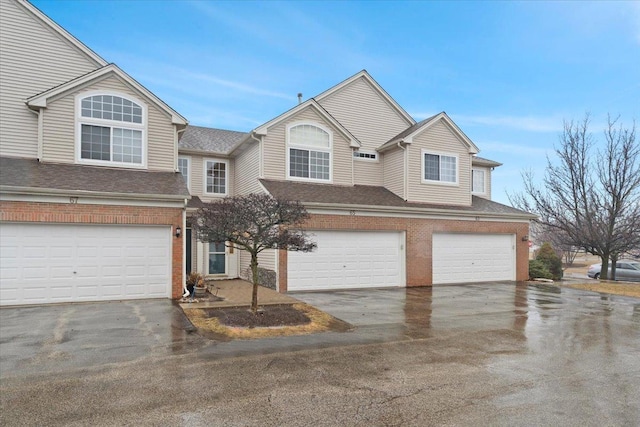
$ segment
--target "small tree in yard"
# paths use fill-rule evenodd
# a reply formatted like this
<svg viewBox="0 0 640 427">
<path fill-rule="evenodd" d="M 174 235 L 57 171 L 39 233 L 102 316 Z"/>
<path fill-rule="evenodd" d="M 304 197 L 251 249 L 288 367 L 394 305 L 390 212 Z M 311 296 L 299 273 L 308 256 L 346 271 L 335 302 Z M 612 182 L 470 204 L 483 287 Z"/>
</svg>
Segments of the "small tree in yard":
<svg viewBox="0 0 640 427">
<path fill-rule="evenodd" d="M 300 202 L 274 198 L 270 195 L 254 193 L 249 195 L 229 197 L 206 204 L 196 212 L 192 219 L 192 227 L 198 239 L 204 242 L 226 242 L 247 251 L 251 257 L 251 267 L 253 282 L 251 309 L 255 313 L 258 308 L 258 254 L 267 249 L 281 249 L 308 252 L 315 248 L 316 244 L 309 241 L 307 235 L 302 228 L 302 224 L 309 218 L 309 214 Z"/>
</svg>

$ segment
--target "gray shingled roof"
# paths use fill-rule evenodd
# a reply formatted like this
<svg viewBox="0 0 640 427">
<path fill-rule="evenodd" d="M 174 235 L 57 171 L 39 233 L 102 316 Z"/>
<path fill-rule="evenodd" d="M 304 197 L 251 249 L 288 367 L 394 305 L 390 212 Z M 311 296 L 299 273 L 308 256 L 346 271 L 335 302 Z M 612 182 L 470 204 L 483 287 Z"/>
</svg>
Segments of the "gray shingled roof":
<svg viewBox="0 0 640 427">
<path fill-rule="evenodd" d="M 438 113 L 423 120 L 409 127 L 403 131 L 399 134 L 389 140 L 388 142 L 394 141 L 402 139 L 407 136 L 414 132 L 418 129 L 432 120 L 441 113 Z"/>
<path fill-rule="evenodd" d="M 407 202 L 384 187 L 359 185 L 349 186 L 343 186 L 269 180 L 261 179 L 260 181 L 271 195 L 292 200 L 298 200 L 303 203 L 333 204 L 389 207 L 420 209 L 433 212 L 433 210 L 456 211 L 467 213 L 509 215 L 521 217 L 535 217 L 529 213 L 495 202 L 475 196 L 472 197 L 472 206 L 443 205 L 424 203 Z"/>
<path fill-rule="evenodd" d="M 196 126 L 188 125 L 179 142 L 179 149 L 193 150 L 223 154 L 228 154 L 249 135 L 248 133 L 226 130 Z"/>
<path fill-rule="evenodd" d="M 184 199 L 190 197 L 186 184 L 181 174 L 176 172 L 155 172 L 139 170 L 119 169 L 84 165 L 66 164 L 41 163 L 34 159 L 25 159 L 0 157 L 0 187 L 5 191 L 28 189 L 59 192 L 70 194 L 87 193 L 110 193 L 124 195 L 141 195 L 172 199 Z"/>
</svg>

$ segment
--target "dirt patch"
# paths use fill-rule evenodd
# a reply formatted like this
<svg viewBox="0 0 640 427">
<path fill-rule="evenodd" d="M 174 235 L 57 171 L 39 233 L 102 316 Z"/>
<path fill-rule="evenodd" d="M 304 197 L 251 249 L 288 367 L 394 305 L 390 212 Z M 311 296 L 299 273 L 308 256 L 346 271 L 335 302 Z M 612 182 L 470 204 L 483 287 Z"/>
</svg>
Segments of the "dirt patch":
<svg viewBox="0 0 640 427">
<path fill-rule="evenodd" d="M 248 307 L 236 308 L 184 308 L 183 310 L 193 325 L 204 335 L 210 338 L 223 341 L 238 339 L 253 339 L 270 337 L 299 335 L 330 331 L 339 332 L 344 332 L 354 329 L 351 325 L 313 307 L 303 303 L 287 305 L 264 306 L 261 314 L 252 314 Z"/>
<path fill-rule="evenodd" d="M 559 286 L 596 292 L 640 298 L 640 284 L 622 283 L 603 281 L 596 282 L 595 280 L 593 283 L 581 282 L 561 282 L 557 283 Z"/>
<path fill-rule="evenodd" d="M 262 308 L 256 315 L 246 308 L 228 308 L 214 309 L 216 308 L 203 309 L 207 318 L 215 317 L 223 326 L 238 327 L 246 327 L 248 328 L 261 327 L 294 326 L 310 324 L 311 320 L 304 312 L 296 309 L 291 305 L 276 305 Z"/>
</svg>

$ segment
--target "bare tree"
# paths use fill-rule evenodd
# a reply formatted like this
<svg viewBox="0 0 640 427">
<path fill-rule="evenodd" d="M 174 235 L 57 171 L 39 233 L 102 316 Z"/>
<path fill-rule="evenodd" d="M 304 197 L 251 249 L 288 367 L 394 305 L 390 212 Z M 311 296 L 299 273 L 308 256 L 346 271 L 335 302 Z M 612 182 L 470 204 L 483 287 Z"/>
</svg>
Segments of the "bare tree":
<svg viewBox="0 0 640 427">
<path fill-rule="evenodd" d="M 302 228 L 303 223 L 310 217 L 301 202 L 282 199 L 277 199 L 269 195 L 255 193 L 242 196 L 229 197 L 206 204 L 196 212 L 192 219 L 192 227 L 198 239 L 204 242 L 227 242 L 247 251 L 251 257 L 251 267 L 253 283 L 251 310 L 255 313 L 258 308 L 258 254 L 267 249 L 282 249 L 309 252 L 315 248 L 316 244 L 309 241 L 308 237 Z"/>
<path fill-rule="evenodd" d="M 558 232 L 564 244 L 583 248 L 588 252 L 600 257 L 602 262 L 601 278 L 608 279 L 609 259 L 617 260 L 619 256 L 637 246 L 640 238 L 640 148 L 636 139 L 636 128 L 635 123 L 628 129 L 617 125 L 618 119 L 609 118 L 607 128 L 604 133 L 604 149 L 594 149 L 594 139 L 589 130 L 589 115 L 581 122 L 565 122 L 559 146 L 555 151 L 559 162 L 555 164 L 548 158 L 542 186 L 536 185 L 532 171 L 523 172 L 524 193 L 509 196 L 513 205 L 522 209 L 537 213 L 539 223 Z M 612 275 L 615 279 L 615 261 L 612 267 Z"/>
</svg>

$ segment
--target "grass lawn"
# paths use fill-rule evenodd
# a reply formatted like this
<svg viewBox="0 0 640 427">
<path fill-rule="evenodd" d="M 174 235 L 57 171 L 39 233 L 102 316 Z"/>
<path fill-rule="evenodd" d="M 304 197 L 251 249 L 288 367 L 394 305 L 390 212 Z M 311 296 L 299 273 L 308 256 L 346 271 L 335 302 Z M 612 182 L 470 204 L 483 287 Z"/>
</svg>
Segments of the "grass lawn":
<svg viewBox="0 0 640 427">
<path fill-rule="evenodd" d="M 592 282 L 557 282 L 556 284 L 560 286 L 597 292 L 640 298 L 640 284 L 623 283 L 604 281 L 594 281 Z"/>
</svg>

